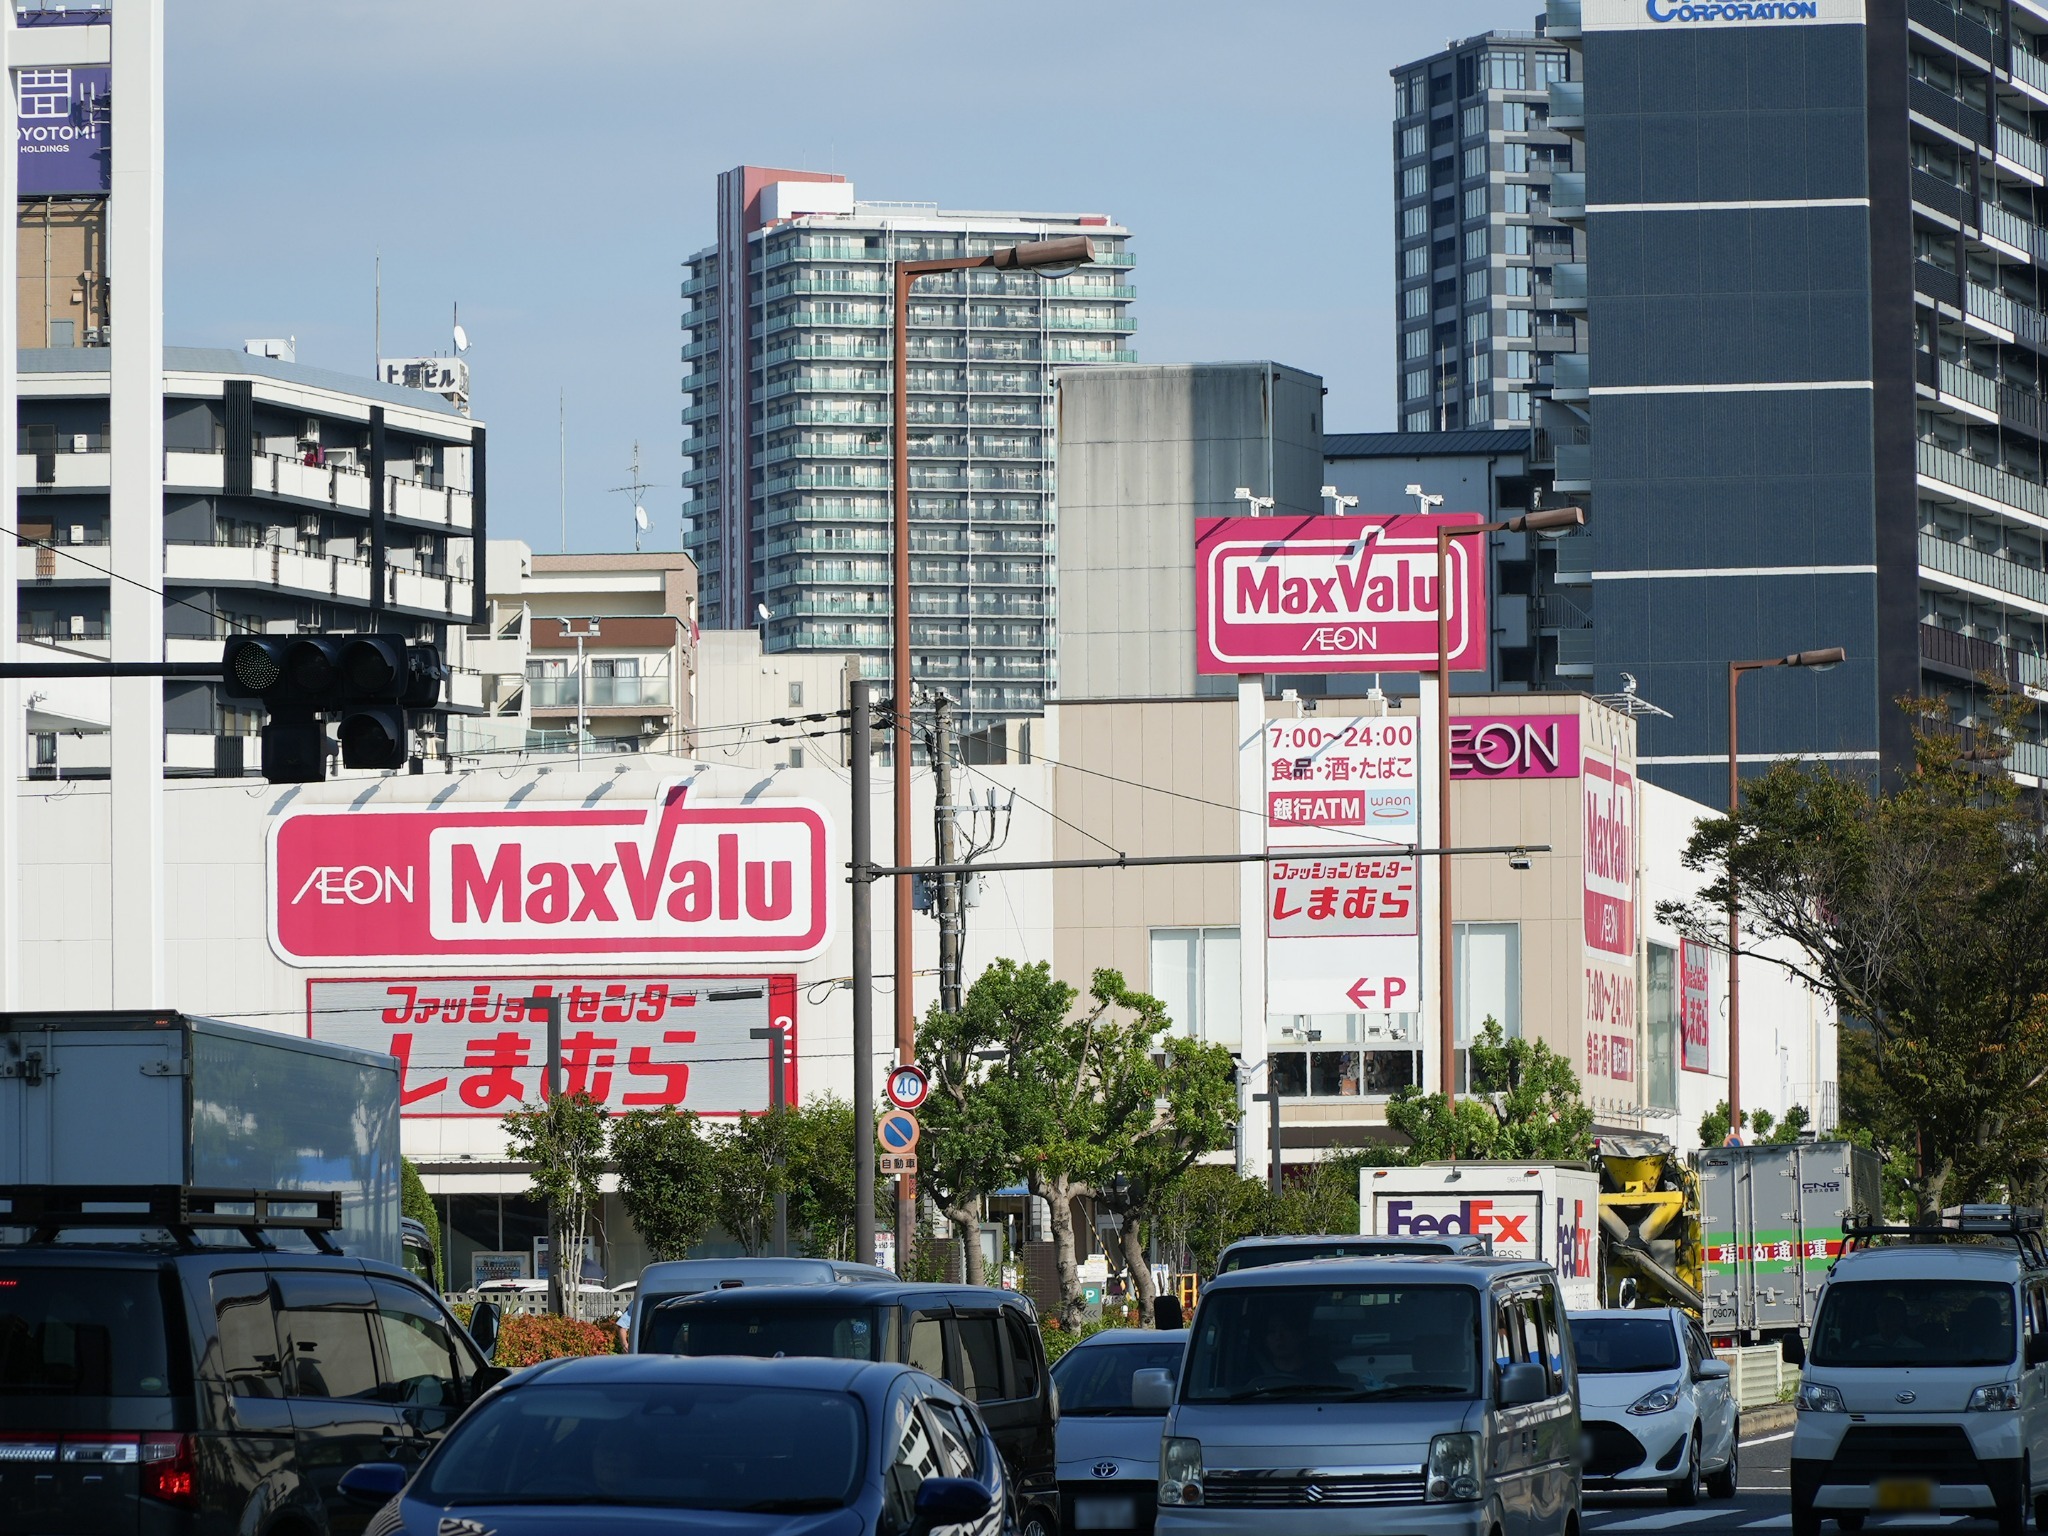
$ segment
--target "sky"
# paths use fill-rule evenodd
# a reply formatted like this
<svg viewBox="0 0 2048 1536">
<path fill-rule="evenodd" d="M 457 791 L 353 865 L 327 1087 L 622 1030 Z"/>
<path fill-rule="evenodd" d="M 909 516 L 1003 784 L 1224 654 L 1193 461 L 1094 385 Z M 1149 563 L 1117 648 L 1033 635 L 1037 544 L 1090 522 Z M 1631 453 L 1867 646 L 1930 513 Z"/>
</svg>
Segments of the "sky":
<svg viewBox="0 0 2048 1536">
<path fill-rule="evenodd" d="M 376 268 L 381 254 L 383 355 L 448 351 L 454 305 L 469 336 L 474 414 L 490 428 L 490 531 L 549 551 L 561 547 L 564 479 L 570 550 L 632 548 L 631 456 L 638 441 L 651 548 L 680 547 L 681 261 L 714 240 L 715 175 L 742 162 L 844 173 L 862 198 L 940 202 L 944 207 L 1104 213 L 1133 230 L 1138 358 L 1146 363 L 1269 358 L 1323 375 L 1330 431 L 1392 429 L 1390 69 L 1482 30 L 1530 28 L 1540 0 L 1139 0 L 998 5 L 985 0 L 681 0 L 172 0 L 166 42 L 166 341 L 233 348 L 249 337 L 295 336 L 300 363 L 369 375 L 376 347 Z"/>
</svg>

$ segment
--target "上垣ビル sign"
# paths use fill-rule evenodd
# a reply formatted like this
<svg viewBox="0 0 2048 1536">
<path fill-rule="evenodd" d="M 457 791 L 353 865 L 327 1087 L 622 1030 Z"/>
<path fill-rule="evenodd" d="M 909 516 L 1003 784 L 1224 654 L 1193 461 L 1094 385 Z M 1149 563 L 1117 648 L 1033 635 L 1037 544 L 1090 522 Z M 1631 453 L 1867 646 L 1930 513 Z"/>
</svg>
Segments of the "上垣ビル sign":
<svg viewBox="0 0 2048 1536">
<path fill-rule="evenodd" d="M 1196 520 L 1197 666 L 1202 674 L 1434 670 L 1437 653 L 1438 574 L 1437 528 L 1477 524 L 1479 513 L 1330 517 L 1209 518 Z M 1474 538 L 1451 540 L 1448 618 L 1450 666 L 1458 670 L 1482 670 L 1487 665 L 1484 554 Z"/>
<path fill-rule="evenodd" d="M 286 814 L 273 823 L 269 836 L 270 934 L 273 950 L 289 964 L 463 961 L 476 956 L 512 956 L 524 961 L 673 960 L 754 962 L 804 959 L 824 949 L 831 932 L 827 821 L 821 808 L 806 801 L 765 799 L 743 804 L 686 798 L 686 786 L 674 785 L 653 806 L 366 810 L 317 808 Z"/>
<path fill-rule="evenodd" d="M 402 1117 L 496 1117 L 542 1102 L 547 1030 L 545 1011 L 529 1006 L 529 998 L 552 996 L 562 999 L 561 1058 L 566 1091 L 587 1094 L 609 1112 L 673 1106 L 712 1115 L 765 1112 L 771 1101 L 769 1042 L 751 1033 L 771 1023 L 784 1028 L 789 1044 L 784 1062 L 786 1102 L 796 1101 L 796 997 L 794 976 L 714 977 L 634 975 L 522 977 L 497 975 L 390 978 L 314 978 L 306 983 L 309 1037 L 389 1054 L 399 1060 Z"/>
</svg>

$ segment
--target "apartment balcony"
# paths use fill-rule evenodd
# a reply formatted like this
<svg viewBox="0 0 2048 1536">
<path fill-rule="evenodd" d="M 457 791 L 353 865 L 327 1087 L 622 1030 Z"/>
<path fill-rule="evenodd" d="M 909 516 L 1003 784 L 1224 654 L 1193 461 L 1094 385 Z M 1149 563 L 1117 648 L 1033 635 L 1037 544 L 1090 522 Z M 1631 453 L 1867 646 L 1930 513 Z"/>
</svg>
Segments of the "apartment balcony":
<svg viewBox="0 0 2048 1536">
<path fill-rule="evenodd" d="M 1919 649 L 1924 667 L 1973 680 L 1988 675 L 2001 679 L 2011 688 L 2041 688 L 2048 677 L 2048 661 L 2039 655 L 2016 651 L 1995 642 L 1965 636 L 1922 621 L 1919 627 Z"/>
<path fill-rule="evenodd" d="M 715 333 L 709 336 L 700 337 L 685 345 L 680 351 L 680 360 L 689 362 L 715 355 L 721 350 L 721 337 Z"/>
<path fill-rule="evenodd" d="M 1537 325 L 1534 330 L 1535 351 L 1559 353 L 1574 352 L 1578 349 L 1578 334 L 1575 326 L 1568 323 L 1561 325 Z"/>
<path fill-rule="evenodd" d="M 1559 311 L 1584 313 L 1587 306 L 1587 265 L 1583 262 L 1562 262 L 1552 267 L 1550 306 Z"/>
<path fill-rule="evenodd" d="M 572 677 L 527 678 L 528 708 L 535 712 L 576 709 L 630 711 L 651 710 L 667 711 L 674 702 L 670 676 L 609 677 L 592 675 L 581 678 Z"/>
<path fill-rule="evenodd" d="M 110 482 L 111 453 L 103 448 L 95 451 L 38 453 L 26 452 L 17 454 L 17 486 L 23 490 L 66 492 L 107 492 Z"/>
<path fill-rule="evenodd" d="M 464 578 L 415 572 L 398 567 L 387 570 L 386 603 L 400 610 L 421 616 L 447 620 L 466 620 L 474 613 L 474 583 Z"/>
<path fill-rule="evenodd" d="M 1976 222 L 1984 235 L 2006 247 L 2017 250 L 2025 260 L 2032 261 L 2043 246 L 2044 233 L 2040 228 L 1994 202 L 1983 201 L 1976 210 Z"/>
<path fill-rule="evenodd" d="M 1592 677 L 1594 667 L 1594 629 L 1562 630 L 1557 636 L 1557 672 L 1560 677 Z"/>
<path fill-rule="evenodd" d="M 1996 414 L 1999 408 L 2000 390 L 1996 379 L 1943 359 L 1937 369 L 1937 386 L 1940 394 L 1976 407 L 1985 412 Z"/>
<path fill-rule="evenodd" d="M 1555 448 L 1554 489 L 1560 492 L 1591 492 L 1592 444 L 1558 444 Z"/>
<path fill-rule="evenodd" d="M 1545 34 L 1548 38 L 1564 40 L 1577 39 L 1582 35 L 1581 0 L 1546 0 L 1545 17 Z"/>
<path fill-rule="evenodd" d="M 1550 129 L 1564 132 L 1583 131 L 1585 127 L 1584 86 L 1582 81 L 1557 81 L 1550 84 L 1547 122 Z"/>
<path fill-rule="evenodd" d="M 1557 172 L 1552 177 L 1549 203 L 1551 217 L 1565 223 L 1583 221 L 1586 215 L 1586 178 L 1584 172 Z"/>
<path fill-rule="evenodd" d="M 1561 402 L 1580 402 L 1589 399 L 1589 356 L 1584 353 L 1559 353 L 1554 356 L 1551 390 L 1551 398 Z"/>
<path fill-rule="evenodd" d="M 264 589 L 301 597 L 329 599 L 367 606 L 371 596 L 370 568 L 364 561 L 273 547 L 167 542 L 164 548 L 164 580 L 167 585 Z"/>
<path fill-rule="evenodd" d="M 1967 584 L 1965 590 L 1981 588 L 2031 607 L 2035 612 L 2048 615 L 2048 572 L 1940 538 L 1924 532 L 1919 537 L 1919 559 L 1923 573 Z"/>
<path fill-rule="evenodd" d="M 386 482 L 386 516 L 397 521 L 440 529 L 459 534 L 468 533 L 473 527 L 473 497 L 470 492 L 402 476 L 388 476 Z"/>
<path fill-rule="evenodd" d="M 2034 518 L 2048 520 L 2048 487 L 1924 440 L 1916 443 L 1916 467 L 1922 488 L 1957 492 L 1966 501 L 1974 500 L 1994 511 L 2016 508 Z"/>
<path fill-rule="evenodd" d="M 2022 305 L 2004 294 L 1971 280 L 1965 283 L 1965 315 L 2002 333 L 1999 339 L 2010 340 L 2018 335 Z"/>
<path fill-rule="evenodd" d="M 2000 121 L 1995 130 L 1995 152 L 1999 162 L 2024 173 L 2025 178 L 2039 186 L 2048 176 L 2048 151 L 2042 144 Z"/>
<path fill-rule="evenodd" d="M 2016 39 L 2009 55 L 2009 68 L 2012 78 L 2029 86 L 2044 97 L 2048 97 L 2048 61 L 2020 47 Z"/>
</svg>

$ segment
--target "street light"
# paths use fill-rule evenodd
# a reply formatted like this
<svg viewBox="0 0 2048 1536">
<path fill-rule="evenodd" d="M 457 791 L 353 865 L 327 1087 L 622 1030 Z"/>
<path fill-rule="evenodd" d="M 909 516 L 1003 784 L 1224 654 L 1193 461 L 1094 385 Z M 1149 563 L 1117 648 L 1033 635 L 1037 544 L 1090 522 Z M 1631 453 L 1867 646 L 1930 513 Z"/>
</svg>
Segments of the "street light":
<svg viewBox="0 0 2048 1536">
<path fill-rule="evenodd" d="M 1437 862 L 1439 890 L 1439 1041 L 1441 1086 L 1447 1109 L 1455 1108 L 1455 1017 L 1452 896 L 1452 848 L 1448 618 L 1450 583 L 1450 543 L 1453 538 L 1489 535 L 1496 532 L 1560 533 L 1586 524 L 1586 513 L 1578 506 L 1533 511 L 1500 521 L 1467 526 L 1443 524 L 1436 529 L 1438 589 L 1436 689 L 1439 724 L 1437 791 L 1440 855 Z M 1420 485 L 1409 485 L 1404 493 L 1416 497 L 1422 510 L 1442 504 L 1443 496 L 1426 493 Z M 1521 865 L 1510 859 L 1511 867 L 1526 868 L 1526 853 Z"/>
<path fill-rule="evenodd" d="M 582 767 L 584 734 L 587 723 L 587 702 L 584 675 L 585 666 L 584 653 L 585 641 L 601 637 L 601 625 L 595 617 L 581 620 L 585 627 L 581 630 L 572 629 L 573 619 L 557 619 L 564 638 L 572 638 L 576 641 L 577 657 L 575 689 L 576 709 L 576 759 L 578 770 Z"/>
<path fill-rule="evenodd" d="M 1320 491 L 1321 498 L 1332 503 L 1331 515 L 1340 515 L 1348 509 L 1356 507 L 1359 503 L 1359 497 L 1355 495 L 1345 495 L 1334 485 L 1324 485 Z"/>
<path fill-rule="evenodd" d="M 1731 819 L 1739 812 L 1739 791 L 1737 686 L 1741 676 L 1748 672 L 1780 667 L 1806 668 L 1818 671 L 1829 670 L 1846 660 L 1846 652 L 1841 646 L 1797 652 L 1774 658 L 1730 662 L 1728 666 L 1728 748 L 1729 812 Z M 1728 870 L 1728 1033 L 1729 1039 L 1728 1100 L 1731 1138 L 1741 1138 L 1743 1125 L 1740 1094 L 1739 942 L 1739 903 L 1736 888 L 1731 846 L 1731 857 Z"/>
<path fill-rule="evenodd" d="M 912 863 L 910 773 L 911 757 L 910 572 L 907 365 L 908 334 L 907 313 L 911 289 L 919 277 L 934 273 L 985 267 L 1003 270 L 1072 267 L 1094 262 L 1093 242 L 1084 235 L 1020 243 L 979 256 L 895 262 L 893 285 L 892 456 L 893 506 L 892 623 L 894 813 L 896 866 L 907 871 Z M 915 1017 L 912 992 L 913 877 L 906 873 L 895 878 L 894 967 L 896 1041 L 899 1064 L 912 1064 L 915 1051 Z M 899 1181 L 897 1228 L 899 1265 L 907 1264 L 915 1223 L 915 1178 Z"/>
<path fill-rule="evenodd" d="M 1276 497 L 1258 495 L 1249 486 L 1239 486 L 1234 489 L 1234 498 L 1246 502 L 1250 505 L 1252 515 L 1258 515 L 1272 510 L 1276 503 Z"/>
</svg>

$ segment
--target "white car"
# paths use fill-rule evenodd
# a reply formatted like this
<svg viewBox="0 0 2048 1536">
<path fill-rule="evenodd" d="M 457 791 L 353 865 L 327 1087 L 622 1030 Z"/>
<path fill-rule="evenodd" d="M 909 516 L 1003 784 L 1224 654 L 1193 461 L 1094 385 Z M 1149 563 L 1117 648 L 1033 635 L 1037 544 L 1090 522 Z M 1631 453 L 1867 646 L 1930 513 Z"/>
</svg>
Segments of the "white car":
<svg viewBox="0 0 2048 1536">
<path fill-rule="evenodd" d="M 1133 1377 L 1142 1370 L 1168 1370 L 1177 1380 L 1189 1337 L 1188 1330 L 1109 1329 L 1091 1336 L 1069 1349 L 1052 1368 L 1052 1380 L 1058 1392 L 1057 1467 L 1062 1531 L 1152 1532 L 1153 1528 L 1164 1406 L 1138 1407 L 1133 1402 Z"/>
<path fill-rule="evenodd" d="M 1572 1312 L 1568 1323 L 1578 1363 L 1584 1480 L 1588 1490 L 1665 1489 L 1674 1504 L 1696 1504 L 1703 1488 L 1714 1499 L 1732 1498 L 1736 1492 L 1740 1431 L 1728 1364 L 1715 1357 L 1695 1322 L 1676 1308 Z"/>
</svg>

